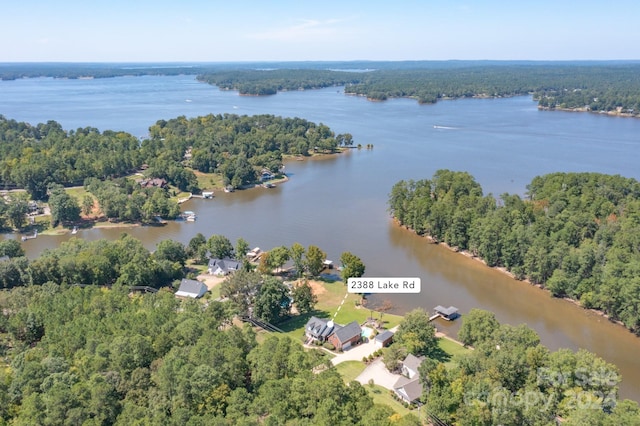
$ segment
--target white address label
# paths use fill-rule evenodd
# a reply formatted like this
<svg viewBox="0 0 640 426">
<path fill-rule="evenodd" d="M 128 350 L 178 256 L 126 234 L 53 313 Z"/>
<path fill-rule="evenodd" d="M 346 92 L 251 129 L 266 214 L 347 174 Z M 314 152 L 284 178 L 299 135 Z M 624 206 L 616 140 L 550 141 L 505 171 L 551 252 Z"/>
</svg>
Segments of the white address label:
<svg viewBox="0 0 640 426">
<path fill-rule="evenodd" d="M 349 293 L 394 293 L 398 294 L 405 293 L 421 293 L 421 279 L 417 277 L 408 278 L 404 277 L 386 277 L 382 278 L 378 277 L 362 277 L 358 278 L 349 278 L 347 284 Z"/>
</svg>

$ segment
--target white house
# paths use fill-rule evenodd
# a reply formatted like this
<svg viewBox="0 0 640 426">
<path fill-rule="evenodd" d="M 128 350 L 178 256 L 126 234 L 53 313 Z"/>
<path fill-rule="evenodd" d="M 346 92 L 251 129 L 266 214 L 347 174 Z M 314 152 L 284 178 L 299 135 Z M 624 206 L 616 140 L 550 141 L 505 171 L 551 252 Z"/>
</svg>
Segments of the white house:
<svg viewBox="0 0 640 426">
<path fill-rule="evenodd" d="M 182 279 L 180 286 L 178 290 L 174 295 L 178 297 L 183 297 L 198 298 L 202 297 L 208 290 L 207 286 L 203 283 L 199 281 L 187 279 Z"/>
<path fill-rule="evenodd" d="M 208 274 L 213 275 L 226 275 L 230 273 L 234 272 L 240 269 L 242 265 L 242 262 L 232 259 L 227 258 L 223 259 L 210 259 L 208 265 Z"/>
</svg>

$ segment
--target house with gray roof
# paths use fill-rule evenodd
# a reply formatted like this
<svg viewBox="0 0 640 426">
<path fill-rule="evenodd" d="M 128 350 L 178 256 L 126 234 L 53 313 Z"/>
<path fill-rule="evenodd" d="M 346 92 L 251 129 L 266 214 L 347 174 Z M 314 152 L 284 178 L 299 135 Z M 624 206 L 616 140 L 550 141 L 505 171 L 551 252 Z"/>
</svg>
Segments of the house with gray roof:
<svg viewBox="0 0 640 426">
<path fill-rule="evenodd" d="M 402 363 L 402 374 L 406 376 L 410 379 L 418 376 L 418 369 L 423 361 L 425 357 L 417 357 L 412 354 L 409 354 Z"/>
<path fill-rule="evenodd" d="M 214 259 L 209 259 L 208 268 L 208 273 L 212 275 L 227 275 L 234 272 L 238 270 L 242 267 L 242 262 L 232 259 L 228 258 L 222 259 Z"/>
<path fill-rule="evenodd" d="M 358 344 L 361 340 L 362 329 L 361 328 L 357 321 L 353 321 L 345 326 L 336 326 L 334 333 L 329 336 L 328 341 L 338 350 L 343 350 L 347 349 L 353 345 Z"/>
<path fill-rule="evenodd" d="M 176 297 L 182 297 L 199 298 L 203 296 L 208 290 L 207 286 L 203 283 L 199 281 L 187 279 L 182 279 L 178 290 L 175 294 Z"/>
<path fill-rule="evenodd" d="M 314 341 L 325 342 L 327 339 L 333 332 L 336 325 L 332 321 L 312 316 L 308 321 L 305 327 L 305 334 L 309 340 Z"/>
<path fill-rule="evenodd" d="M 422 385 L 417 377 L 414 379 L 408 379 L 405 377 L 400 377 L 396 383 L 393 387 L 393 389 L 397 396 L 405 402 L 409 404 L 413 403 L 420 404 L 419 400 L 422 395 L 423 391 Z"/>
<path fill-rule="evenodd" d="M 394 334 L 391 330 L 387 330 L 375 336 L 374 340 L 374 344 L 376 348 L 383 348 L 388 346 L 392 343 Z"/>
</svg>

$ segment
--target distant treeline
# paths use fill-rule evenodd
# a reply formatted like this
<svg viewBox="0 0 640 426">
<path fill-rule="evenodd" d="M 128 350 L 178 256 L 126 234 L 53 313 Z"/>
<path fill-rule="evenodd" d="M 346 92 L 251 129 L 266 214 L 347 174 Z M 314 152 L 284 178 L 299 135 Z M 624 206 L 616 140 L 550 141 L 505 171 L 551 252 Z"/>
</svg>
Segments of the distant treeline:
<svg viewBox="0 0 640 426">
<path fill-rule="evenodd" d="M 556 173 L 534 178 L 528 186 L 528 198 L 522 199 L 517 195 L 502 194 L 498 201 L 491 195 L 483 196 L 481 187 L 468 173 L 440 170 L 430 179 L 415 181 L 400 181 L 392 188 L 389 199 L 390 211 L 400 224 L 461 250 L 468 250 L 481 258 L 490 266 L 505 267 L 518 278 L 544 285 L 554 295 L 579 300 L 582 306 L 602 310 L 614 319 L 621 321 L 636 334 L 640 334 L 640 316 L 638 266 L 640 262 L 640 183 L 634 179 L 593 173 Z"/>
<path fill-rule="evenodd" d="M 542 108 L 581 109 L 596 111 L 615 111 L 637 116 L 640 110 L 640 63 L 602 63 L 592 64 L 576 63 L 509 63 L 469 64 L 453 62 L 446 65 L 421 68 L 406 67 L 401 69 L 386 68 L 363 72 L 353 71 L 298 69 L 248 70 L 229 70 L 199 75 L 198 79 L 228 90 L 232 89 L 248 95 L 268 95 L 284 90 L 298 90 L 345 85 L 345 93 L 361 95 L 373 100 L 384 100 L 395 97 L 415 98 L 421 103 L 434 103 L 441 99 L 476 97 L 502 97 L 532 94 Z"/>
<path fill-rule="evenodd" d="M 353 61 L 349 62 L 275 62 L 211 63 L 108 64 L 100 63 L 75 64 L 71 63 L 0 64 L 0 79 L 7 80 L 29 77 L 75 78 L 156 75 L 197 75 L 198 80 L 216 85 L 225 90 L 236 90 L 245 95 L 268 95 L 287 90 L 302 90 L 344 85 L 346 93 L 361 95 L 373 100 L 383 100 L 393 97 L 411 97 L 422 103 L 434 103 L 441 99 L 472 97 L 498 97 L 522 95 L 532 95 L 543 109 L 576 109 L 589 111 L 622 113 L 635 116 L 640 115 L 640 63 L 636 61 L 551 61 L 420 61 L 386 62 Z"/>
<path fill-rule="evenodd" d="M 334 86 L 357 85 L 362 81 L 362 73 L 340 71 L 303 69 L 277 69 L 273 70 L 230 70 L 197 76 L 199 80 L 215 85 L 224 90 L 236 90 L 243 95 L 271 95 L 281 91 L 304 90 L 315 89 Z"/>
<path fill-rule="evenodd" d="M 110 179 L 124 176 L 145 166 L 147 177 L 162 178 L 182 191 L 198 191 L 198 185 L 193 169 L 204 172 L 222 174 L 225 185 L 241 186 L 256 181 L 261 167 L 276 173 L 281 165 L 283 154 L 308 155 L 313 151 L 332 152 L 340 145 L 351 145 L 352 139 L 350 134 L 335 135 L 329 127 L 297 118 L 283 118 L 270 115 L 244 116 L 225 114 L 188 119 L 184 116 L 169 120 L 160 120 L 150 128 L 150 139 L 141 142 L 133 136 L 125 132 L 103 131 L 90 127 L 66 131 L 55 121 L 34 125 L 5 118 L 0 114 L 0 189 L 26 188 L 34 199 L 46 199 L 49 185 L 54 183 L 64 185 L 82 185 L 87 178 Z"/>
</svg>

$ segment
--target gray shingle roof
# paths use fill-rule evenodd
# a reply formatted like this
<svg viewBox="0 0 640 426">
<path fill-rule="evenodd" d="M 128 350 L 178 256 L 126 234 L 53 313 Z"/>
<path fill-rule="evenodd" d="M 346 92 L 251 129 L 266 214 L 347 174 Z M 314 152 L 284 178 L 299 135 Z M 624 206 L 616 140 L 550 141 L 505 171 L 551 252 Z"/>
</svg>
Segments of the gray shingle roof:
<svg viewBox="0 0 640 426">
<path fill-rule="evenodd" d="M 201 297 L 208 290 L 205 284 L 199 281 L 187 279 L 182 279 L 180 286 L 176 294 L 178 296 L 197 297 Z"/>
<path fill-rule="evenodd" d="M 446 315 L 446 316 L 450 316 L 458 313 L 458 309 L 455 307 L 451 306 L 447 308 L 442 307 L 444 306 L 438 305 L 433 309 L 437 312 Z"/>
<path fill-rule="evenodd" d="M 342 327 L 336 329 L 335 334 L 339 342 L 342 343 L 346 342 L 356 336 L 360 336 L 362 332 L 361 328 L 357 321 L 352 321 L 352 322 Z"/>
<path fill-rule="evenodd" d="M 424 359 L 424 357 L 417 357 L 412 354 L 407 355 L 407 356 L 403 362 L 403 365 L 408 368 L 414 371 L 418 371 L 419 366 L 420 366 Z"/>
<path fill-rule="evenodd" d="M 335 326 L 328 327 L 329 320 L 322 319 L 312 316 L 307 323 L 305 327 L 306 331 L 311 335 L 316 338 L 320 338 L 324 339 L 333 332 Z"/>
<path fill-rule="evenodd" d="M 394 386 L 394 390 L 399 391 L 407 396 L 408 400 L 412 402 L 419 399 L 421 397 L 423 389 L 420 383 L 418 378 L 408 381 L 404 378 L 400 378 Z"/>
<path fill-rule="evenodd" d="M 237 271 L 241 266 L 242 262 L 228 258 L 223 259 L 210 259 L 208 266 L 211 269 L 219 268 L 225 273 L 233 271 Z"/>
<path fill-rule="evenodd" d="M 393 337 L 394 333 L 392 331 L 388 330 L 386 330 L 386 331 L 382 333 L 375 336 L 375 340 L 380 342 L 384 342 Z"/>
</svg>

